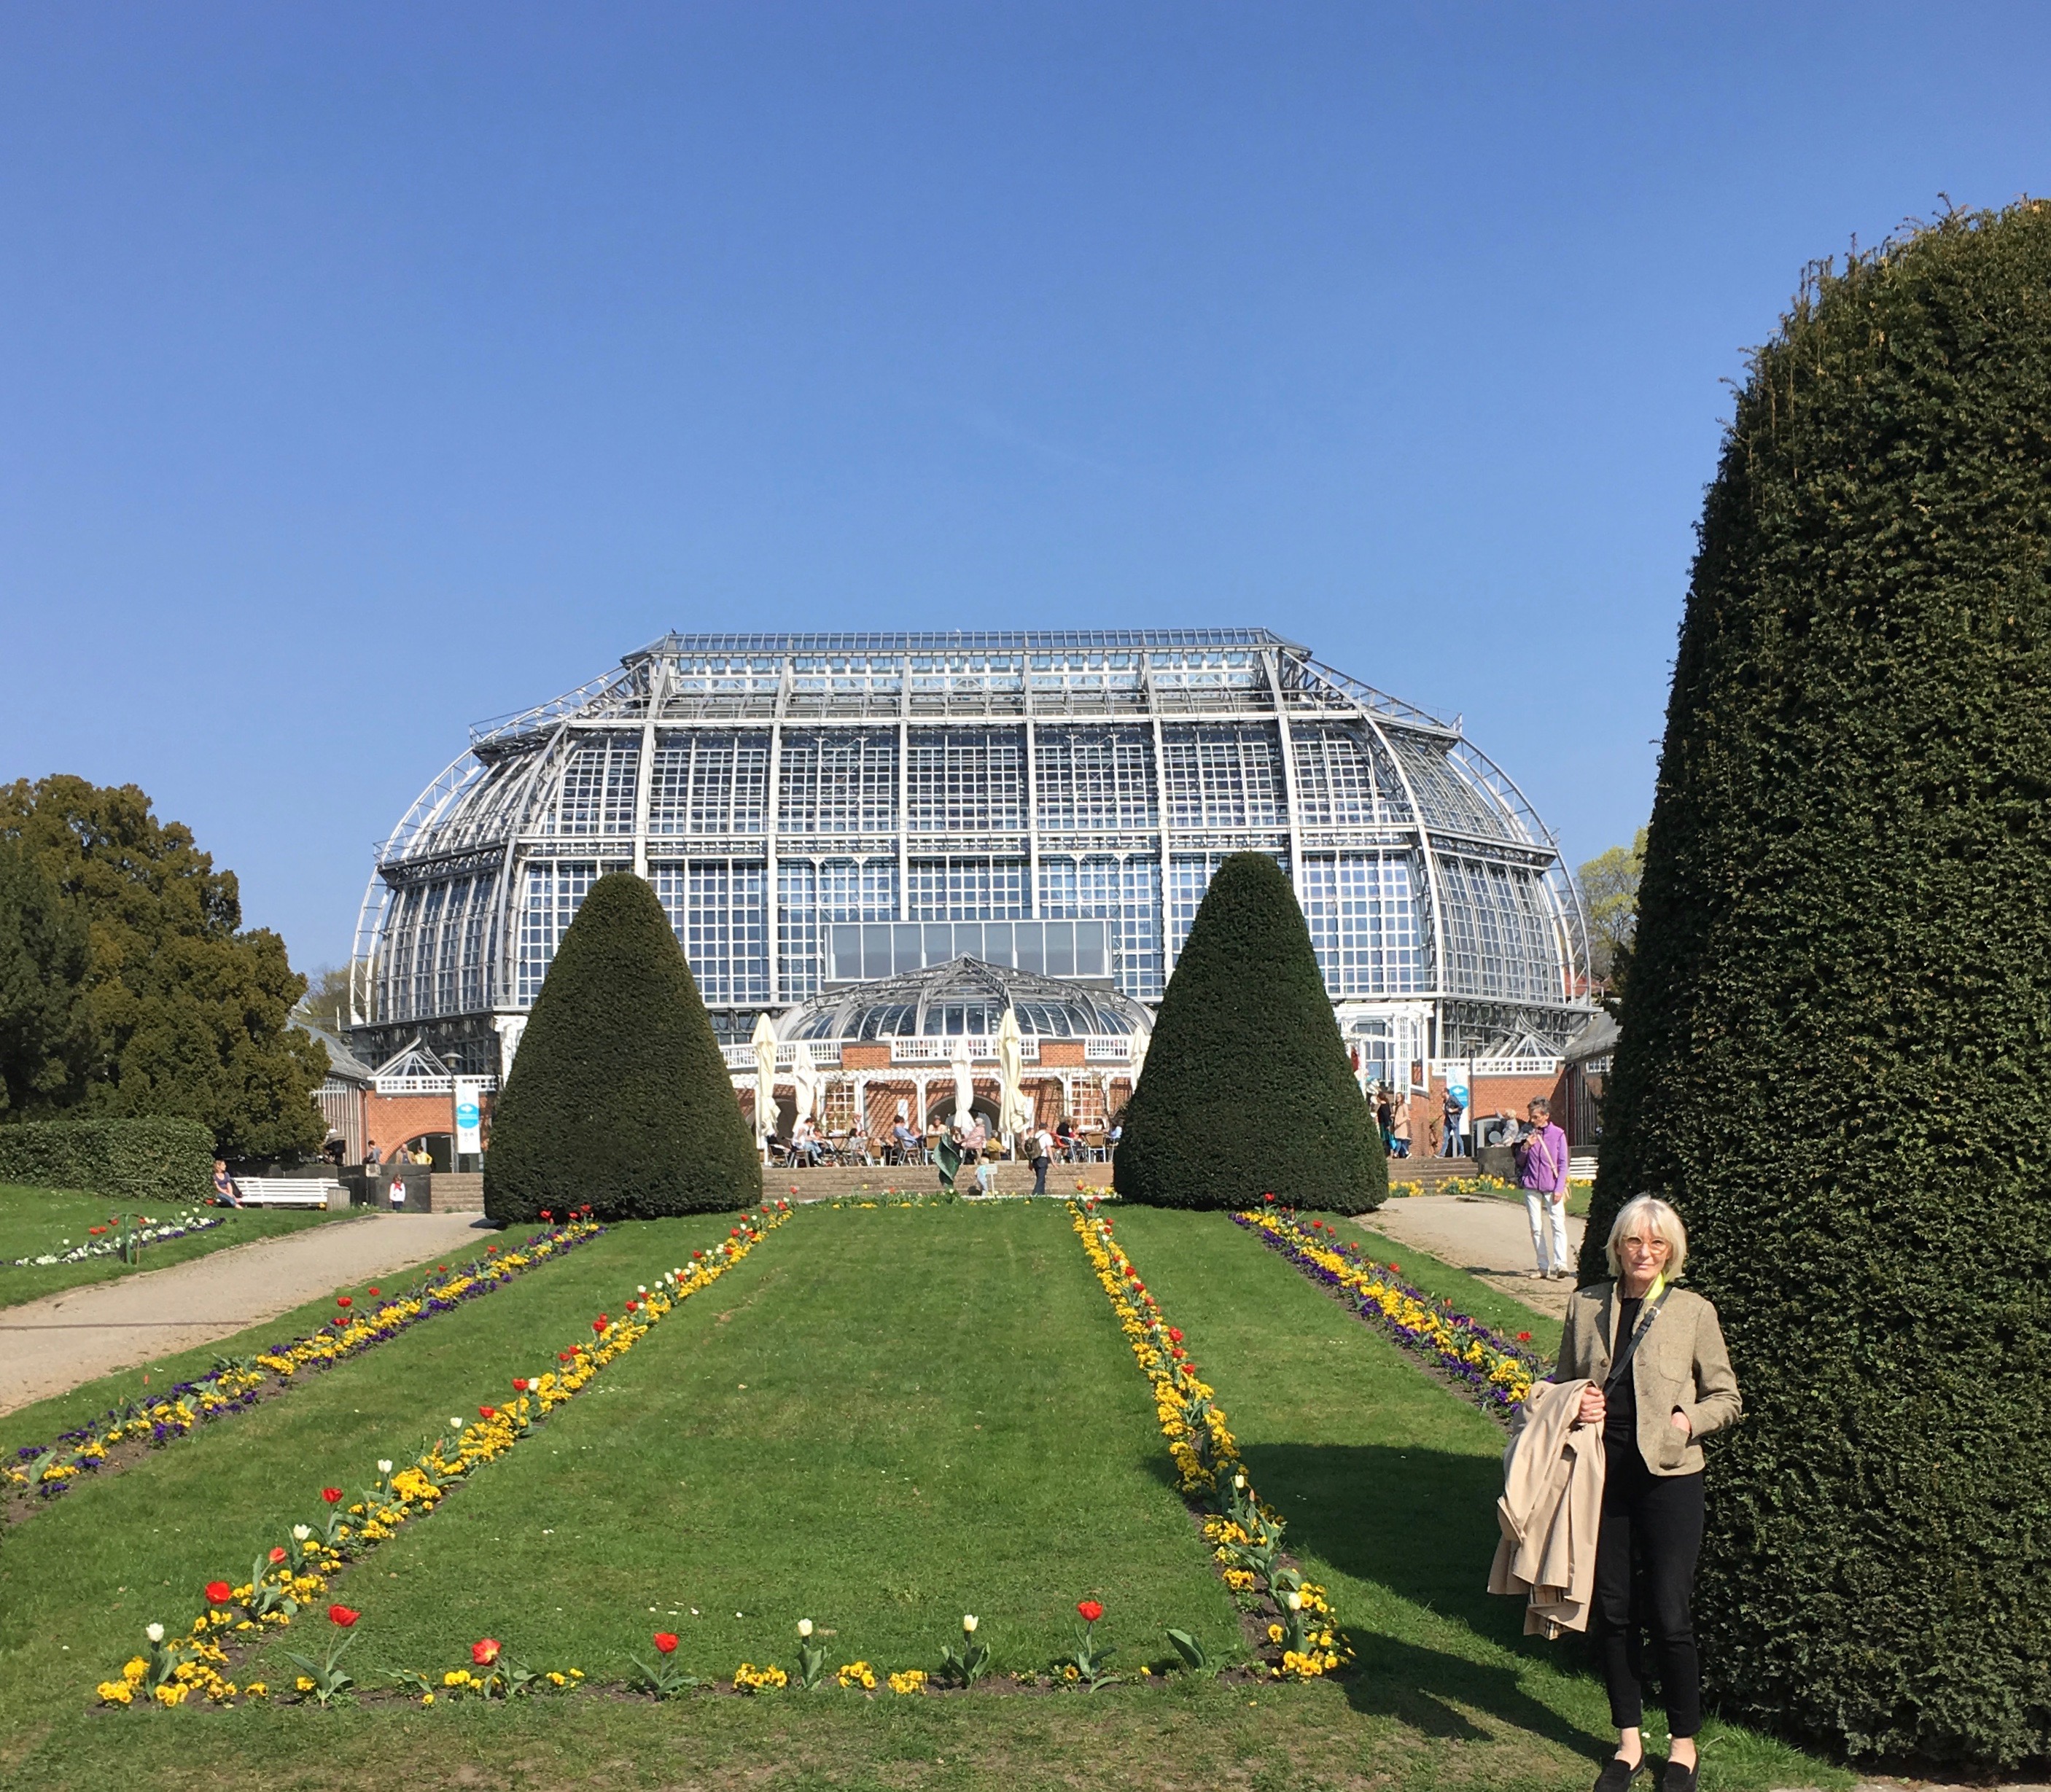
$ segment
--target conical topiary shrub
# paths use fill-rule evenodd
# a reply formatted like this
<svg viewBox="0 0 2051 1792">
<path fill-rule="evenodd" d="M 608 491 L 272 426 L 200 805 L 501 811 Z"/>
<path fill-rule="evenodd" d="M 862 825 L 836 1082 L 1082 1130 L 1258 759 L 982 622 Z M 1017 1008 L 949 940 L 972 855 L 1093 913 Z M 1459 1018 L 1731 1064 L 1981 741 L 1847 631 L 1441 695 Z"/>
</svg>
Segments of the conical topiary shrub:
<svg viewBox="0 0 2051 1792">
<path fill-rule="evenodd" d="M 560 943 L 495 1110 L 485 1171 L 486 1212 L 498 1224 L 529 1224 L 540 1215 L 589 1204 L 601 1218 L 648 1218 L 750 1206 L 762 1197 L 760 1162 L 693 978 L 658 900 L 643 879 L 621 872 L 598 880 Z"/>
<path fill-rule="evenodd" d="M 1381 1135 L 1354 1076 L 1303 918 L 1287 876 L 1271 857 L 1251 851 L 1227 858 L 1211 882 L 1163 998 L 1139 1087 L 1124 1111 L 1113 1181 L 1123 1197 L 1148 1205 L 1218 1210 L 1259 1205 L 1266 1193 L 1295 1205 L 1348 1213 L 1372 1212 L 1388 1197 L 1387 1158 Z"/>
<path fill-rule="evenodd" d="M 1752 366 L 1708 497 L 1678 652 L 1583 1275 L 1593 1280 L 1612 1216 L 1641 1189 L 1667 1193 L 1691 1228 L 1690 1280 L 1718 1303 L 1747 1412 L 1711 1447 L 1697 1622 L 1708 1689 L 1724 1712 L 1845 1753 L 2003 1773 L 2051 1753 L 2051 206 L 2027 202 L 1998 216 L 1960 214 L 1815 279 Z"/>
</svg>

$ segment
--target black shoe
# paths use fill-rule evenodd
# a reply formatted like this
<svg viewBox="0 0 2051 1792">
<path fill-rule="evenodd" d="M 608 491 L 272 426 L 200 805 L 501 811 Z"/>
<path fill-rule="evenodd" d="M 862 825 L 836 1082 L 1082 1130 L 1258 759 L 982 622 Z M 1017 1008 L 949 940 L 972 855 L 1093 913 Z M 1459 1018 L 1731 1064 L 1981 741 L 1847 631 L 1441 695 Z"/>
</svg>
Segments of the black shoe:
<svg viewBox="0 0 2051 1792">
<path fill-rule="evenodd" d="M 1644 1766 L 1643 1757 L 1637 1763 L 1627 1763 L 1619 1758 L 1613 1757 L 1603 1768 L 1595 1784 L 1594 1792 L 1625 1792 L 1633 1778 Z"/>
<path fill-rule="evenodd" d="M 1666 1765 L 1660 1782 L 1660 1792 L 1697 1792 L 1697 1770 L 1694 1767 L 1683 1766 L 1670 1759 Z"/>
</svg>

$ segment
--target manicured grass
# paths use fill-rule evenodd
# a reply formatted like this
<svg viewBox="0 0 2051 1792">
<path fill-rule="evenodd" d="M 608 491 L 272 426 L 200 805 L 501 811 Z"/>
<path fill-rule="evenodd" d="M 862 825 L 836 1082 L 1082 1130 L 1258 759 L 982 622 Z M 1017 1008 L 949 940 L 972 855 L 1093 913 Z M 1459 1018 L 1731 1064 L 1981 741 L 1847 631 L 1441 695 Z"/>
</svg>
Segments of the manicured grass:
<svg viewBox="0 0 2051 1792">
<path fill-rule="evenodd" d="M 154 1619 L 181 1628 L 201 1608 L 201 1586 L 215 1575 L 246 1576 L 250 1560 L 294 1520 L 317 1515 L 324 1482 L 354 1488 L 371 1478 L 377 1457 L 397 1457 L 506 1391 L 510 1380 L 573 1341 L 600 1308 L 616 1311 L 636 1285 L 725 1235 L 729 1221 L 717 1217 L 624 1226 L 494 1293 L 324 1372 L 290 1395 L 209 1427 L 104 1482 L 88 1479 L 0 1539 L 0 1681 L 9 1691 L 0 1729 L 0 1763 L 25 1756 L 49 1766 L 104 1724 L 87 1712 L 92 1685 L 137 1647 L 142 1626 Z M 717 1285 L 721 1293 L 755 1270 L 753 1260 Z"/>
<path fill-rule="evenodd" d="M 1120 1209 L 1117 1234 L 1165 1311 L 1182 1327 L 1236 1435 L 1256 1485 L 1289 1522 L 1289 1541 L 1312 1579 L 1327 1583 L 1359 1659 L 1347 1694 L 1357 1711 L 1393 1719 L 1414 1733 L 1491 1755 L 1502 1781 L 1576 1789 L 1586 1784 L 1612 1738 L 1604 1696 L 1573 1642 L 1549 1645 L 1522 1637 L 1520 1604 L 1484 1591 L 1494 1544 L 1504 1432 L 1479 1410 L 1436 1384 L 1385 1339 L 1224 1216 Z M 1706 1787 L 1847 1786 L 1851 1777 L 1772 1740 L 1713 1720 L 1704 1733 Z"/>
<path fill-rule="evenodd" d="M 1563 1330 L 1562 1321 L 1532 1308 L 1478 1278 L 1412 1246 L 1406 1245 L 1373 1229 L 1369 1220 L 1355 1221 L 1362 1248 L 1379 1263 L 1397 1264 L 1400 1275 L 1426 1294 L 1451 1300 L 1455 1309 L 1514 1340 L 1520 1332 L 1529 1332 L 1531 1342 L 1549 1362 L 1557 1357 Z"/>
<path fill-rule="evenodd" d="M 95 1194 L 0 1184 L 0 1306 L 4 1308 L 76 1287 L 141 1274 L 209 1254 L 213 1251 L 346 1217 L 318 1211 L 205 1209 L 209 1215 L 222 1211 L 227 1223 L 187 1237 L 147 1246 L 132 1266 L 111 1256 L 49 1267 L 11 1267 L 16 1258 L 61 1251 L 87 1242 L 89 1227 L 105 1224 L 116 1212 L 139 1212 L 166 1220 L 200 1204 L 170 1202 L 131 1208 Z"/>
<path fill-rule="evenodd" d="M 0 1782 L 95 1788 L 116 1777 L 163 1786 L 584 1786 L 1003 1788 L 1063 1786 L 1584 1790 L 1604 1728 L 1602 1696 L 1571 1653 L 1520 1637 L 1518 1607 L 1485 1595 L 1502 1432 L 1224 1217 L 1120 1210 L 1118 1233 L 1201 1361 L 1308 1571 L 1331 1586 L 1360 1661 L 1344 1684 L 1252 1687 L 1183 1679 L 1082 1696 L 697 1697 L 666 1705 L 591 1693 L 525 1704 L 92 1714 L 90 1685 L 124 1657 L 150 1617 L 189 1618 L 205 1578 L 232 1572 L 314 1497 L 486 1400 L 725 1221 L 631 1227 L 97 1487 L 88 1484 L 0 1542 Z M 1157 1643 L 1148 1625 L 1194 1620 L 1214 1641 L 1227 1630 L 1221 1595 L 1168 1483 L 1147 1391 L 1059 1208 L 804 1211 L 715 1286 L 686 1305 L 516 1450 L 349 1572 L 337 1592 L 364 1612 L 352 1663 L 453 1665 L 469 1638 L 489 1632 L 530 1660 L 607 1674 L 658 1625 L 679 1631 L 690 1665 L 725 1677 L 743 1655 L 791 1665 L 791 1620 L 803 1614 L 838 1632 L 828 1646 L 888 1667 L 927 1663 L 967 1609 L 1012 1661 L 1059 1646 L 1072 1599 L 1093 1591 L 1120 1642 Z M 1709 1788 L 1850 1784 L 1850 1777 L 1740 1731 L 1712 1726 L 1704 1782 Z"/>
<path fill-rule="evenodd" d="M 436 1669 L 467 1661 L 470 1641 L 490 1634 L 529 1661 L 618 1680 L 657 1628 L 679 1634 L 678 1664 L 705 1677 L 729 1677 L 740 1661 L 791 1665 L 797 1619 L 814 1618 L 835 1659 L 929 1668 L 970 1611 L 1007 1669 L 1042 1668 L 1068 1643 L 1078 1599 L 1099 1599 L 1129 1663 L 1170 1655 L 1165 1626 L 1192 1630 L 1221 1656 L 1240 1653 L 1236 1615 L 1171 1488 L 1147 1390 L 1058 1206 L 1018 1204 L 802 1212 L 761 1248 L 744 1283 L 697 1297 L 504 1464 L 379 1552 L 361 1599 L 365 1661 Z"/>
<path fill-rule="evenodd" d="M 273 1345 L 307 1335 L 336 1315 L 331 1293 L 248 1329 L 187 1351 L 170 1353 L 0 1416 L 0 1454 L 11 1454 L 20 1446 L 44 1443 L 115 1408 L 212 1369 L 218 1360 L 253 1354 Z M 389 1293 L 412 1287 L 440 1263 L 458 1267 L 483 1259 L 489 1246 L 507 1249 L 532 1233 L 520 1230 L 502 1232 L 481 1226 L 461 1244 L 450 1248 L 445 1255 L 352 1284 L 338 1285 L 334 1293 L 348 1293 L 361 1304 L 373 1284 Z M 550 1273 L 560 1263 L 548 1263 L 527 1271 L 528 1275 Z M 308 1386 L 327 1371 L 316 1371 L 303 1377 Z M 485 1298 L 497 1298 L 506 1290 L 502 1288 Z"/>
</svg>

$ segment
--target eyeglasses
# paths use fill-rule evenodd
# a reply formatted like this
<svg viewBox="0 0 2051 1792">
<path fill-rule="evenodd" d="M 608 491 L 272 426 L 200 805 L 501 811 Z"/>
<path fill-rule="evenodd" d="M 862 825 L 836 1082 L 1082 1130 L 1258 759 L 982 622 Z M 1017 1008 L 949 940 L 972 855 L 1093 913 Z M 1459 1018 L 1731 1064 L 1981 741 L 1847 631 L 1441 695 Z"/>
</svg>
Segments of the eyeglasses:
<svg viewBox="0 0 2051 1792">
<path fill-rule="evenodd" d="M 1627 1252 L 1651 1255 L 1667 1252 L 1671 1247 L 1664 1238 L 1656 1238 L 1648 1240 L 1631 1236 L 1619 1241 L 1619 1250 Z"/>
</svg>

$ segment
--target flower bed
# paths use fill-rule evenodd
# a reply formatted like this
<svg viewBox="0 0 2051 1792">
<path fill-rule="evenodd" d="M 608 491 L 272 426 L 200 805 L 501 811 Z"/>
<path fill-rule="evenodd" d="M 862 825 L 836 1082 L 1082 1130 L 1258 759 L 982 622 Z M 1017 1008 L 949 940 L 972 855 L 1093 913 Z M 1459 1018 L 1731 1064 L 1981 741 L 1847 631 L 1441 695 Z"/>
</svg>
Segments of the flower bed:
<svg viewBox="0 0 2051 1792">
<path fill-rule="evenodd" d="M 100 1470 L 113 1448 L 125 1443 L 160 1446 L 188 1435 L 200 1424 L 246 1410 L 276 1386 L 290 1383 L 303 1369 L 326 1367 L 389 1341 L 424 1320 L 502 1288 L 524 1271 L 559 1257 L 607 1229 L 588 1218 L 572 1218 L 529 1237 L 513 1251 L 494 1246 L 463 1270 L 439 1272 L 407 1294 L 386 1297 L 373 1286 L 368 1294 L 380 1304 L 355 1312 L 354 1296 L 339 1297 L 338 1317 L 316 1331 L 249 1357 L 223 1361 L 203 1377 L 174 1384 L 157 1397 L 125 1404 L 47 1444 L 22 1446 L 11 1463 L 0 1462 L 0 1491 L 49 1497 L 62 1493 L 80 1476 Z"/>
<path fill-rule="evenodd" d="M 153 1654 L 131 1661 L 119 1679 L 100 1683 L 102 1703 L 124 1706 L 150 1700 L 169 1707 L 195 1696 L 217 1704 L 263 1694 L 234 1683 L 225 1643 L 252 1644 L 283 1628 L 328 1591 L 334 1575 L 409 1522 L 432 1513 L 454 1486 L 532 1435 L 535 1423 L 580 1392 L 686 1299 L 714 1283 L 790 1216 L 787 1204 L 744 1219 L 726 1240 L 627 1298 L 618 1321 L 602 1312 L 590 1323 L 592 1336 L 557 1353 L 558 1369 L 514 1380 L 510 1405 L 478 1405 L 475 1419 L 451 1417 L 451 1434 L 402 1469 L 381 1459 L 376 1480 L 353 1498 L 339 1486 L 322 1487 L 323 1521 L 291 1525 L 283 1541 L 257 1556 L 246 1583 L 209 1581 L 204 1590 L 207 1608 L 178 1641 L 168 1642 L 161 1623 L 147 1627 Z M 330 1620 L 352 1627 L 361 1614 L 330 1605 Z"/>
<path fill-rule="evenodd" d="M 1199 1517 L 1227 1585 L 1244 1604 L 1269 1606 L 1264 1637 L 1276 1653 L 1267 1662 L 1272 1677 L 1313 1678 L 1330 1673 L 1348 1661 L 1324 1588 L 1306 1580 L 1281 1559 L 1284 1521 L 1252 1487 L 1224 1412 L 1215 1404 L 1214 1390 L 1201 1380 L 1181 1329 L 1168 1324 L 1134 1265 L 1113 1237 L 1113 1222 L 1092 1204 L 1071 1206 L 1072 1223 L 1139 1365 L 1154 1388 L 1157 1419 L 1176 1468 L 1178 1488 Z"/>
<path fill-rule="evenodd" d="M 1304 1220 L 1293 1210 L 1279 1206 L 1233 1215 L 1235 1223 L 1254 1232 L 1309 1278 L 1336 1290 L 1365 1321 L 1381 1325 L 1397 1342 L 1444 1373 L 1489 1411 L 1504 1416 L 1522 1404 L 1549 1368 L 1529 1344 L 1528 1333 L 1511 1341 L 1401 1279 L 1396 1265 L 1378 1265 L 1336 1233 L 1327 1221 Z"/>
<path fill-rule="evenodd" d="M 214 1228 L 225 1224 L 229 1215 L 195 1208 L 162 1223 L 145 1218 L 139 1226 L 128 1225 L 126 1216 L 111 1216 L 106 1224 L 90 1227 L 86 1243 L 61 1251 L 14 1259 L 2 1267 L 13 1268 L 59 1267 L 122 1254 Z"/>
</svg>

